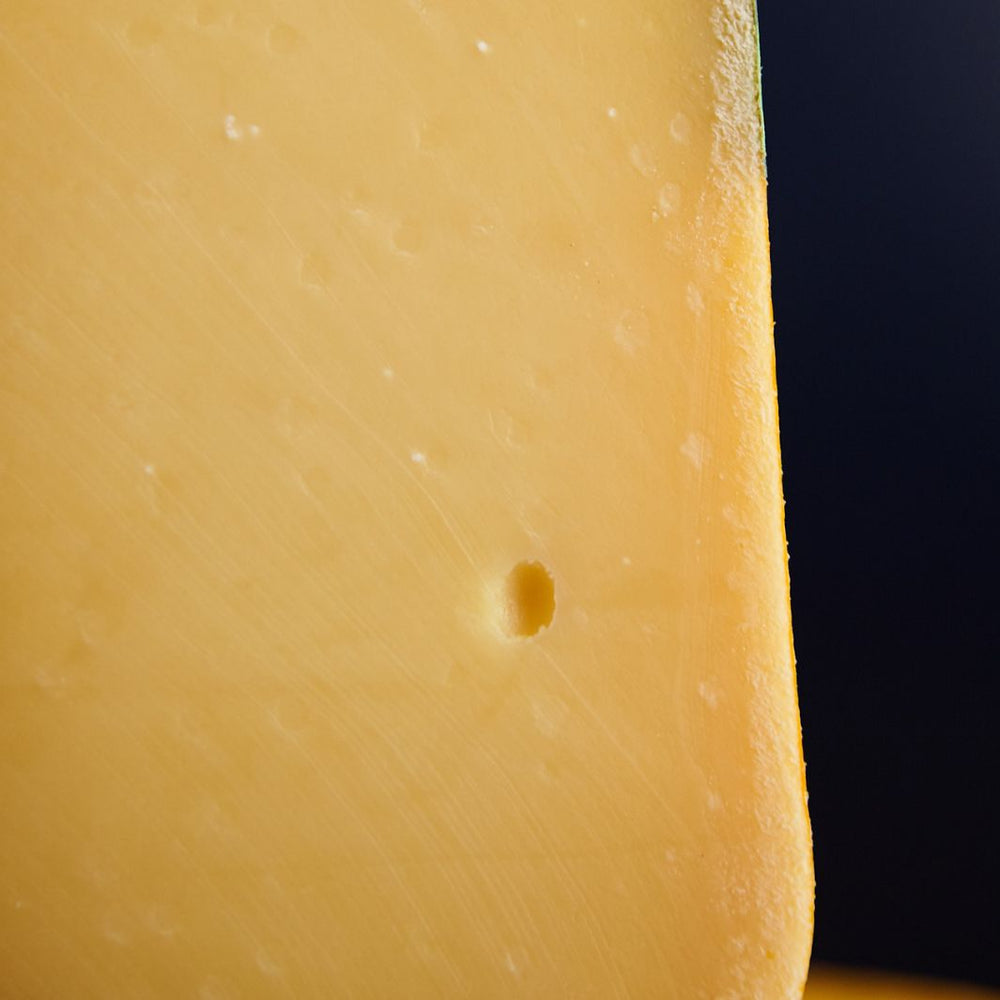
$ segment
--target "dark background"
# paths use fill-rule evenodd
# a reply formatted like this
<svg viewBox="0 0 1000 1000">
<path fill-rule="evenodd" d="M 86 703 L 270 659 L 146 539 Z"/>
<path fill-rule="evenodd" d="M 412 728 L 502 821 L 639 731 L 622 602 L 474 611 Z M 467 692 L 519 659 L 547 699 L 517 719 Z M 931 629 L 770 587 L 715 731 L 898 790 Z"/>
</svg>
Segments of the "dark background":
<svg viewBox="0 0 1000 1000">
<path fill-rule="evenodd" d="M 795 636 L 818 885 L 814 958 L 1000 984 L 1000 824 L 998 820 L 1000 679 L 1000 180 L 1000 0 L 759 0 L 780 407 Z"/>
</svg>

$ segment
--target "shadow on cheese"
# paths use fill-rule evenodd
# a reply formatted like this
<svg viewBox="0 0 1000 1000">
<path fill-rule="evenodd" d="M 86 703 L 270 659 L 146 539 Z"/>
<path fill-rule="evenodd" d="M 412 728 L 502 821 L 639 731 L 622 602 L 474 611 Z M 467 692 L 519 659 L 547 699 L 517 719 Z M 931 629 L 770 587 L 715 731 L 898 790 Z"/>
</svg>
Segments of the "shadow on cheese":
<svg viewBox="0 0 1000 1000">
<path fill-rule="evenodd" d="M 555 613 L 555 587 L 553 577 L 542 563 L 522 561 L 513 568 L 506 579 L 503 606 L 503 625 L 505 633 L 511 638 L 525 638 L 533 636 L 551 624 Z"/>
</svg>

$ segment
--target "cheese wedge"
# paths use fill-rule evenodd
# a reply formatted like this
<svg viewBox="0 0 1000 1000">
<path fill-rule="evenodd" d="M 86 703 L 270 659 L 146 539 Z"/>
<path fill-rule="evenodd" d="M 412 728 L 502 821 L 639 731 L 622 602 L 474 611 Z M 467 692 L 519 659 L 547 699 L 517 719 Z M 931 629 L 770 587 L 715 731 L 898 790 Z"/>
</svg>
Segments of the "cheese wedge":
<svg viewBox="0 0 1000 1000">
<path fill-rule="evenodd" d="M 788 998 L 801 996 L 812 929 L 812 871 L 791 644 L 775 396 L 756 40 L 751 0 L 677 0 L 555 3 L 473 0 L 183 0 L 8 0 L 0 36 L 0 316 L 0 601 L 0 964 L 5 991 L 14 996 Z"/>
<path fill-rule="evenodd" d="M 981 988 L 925 979 L 893 976 L 887 974 L 819 966 L 810 974 L 804 1000 L 997 1000 L 998 994 Z"/>
</svg>

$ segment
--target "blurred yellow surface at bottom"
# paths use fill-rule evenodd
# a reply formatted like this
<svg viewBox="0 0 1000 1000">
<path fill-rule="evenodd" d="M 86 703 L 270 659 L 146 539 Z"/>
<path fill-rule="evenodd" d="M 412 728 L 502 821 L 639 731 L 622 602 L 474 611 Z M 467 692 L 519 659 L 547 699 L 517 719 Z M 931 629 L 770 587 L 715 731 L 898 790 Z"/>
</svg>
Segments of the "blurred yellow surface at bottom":
<svg viewBox="0 0 1000 1000">
<path fill-rule="evenodd" d="M 803 1000 L 1000 1000 L 1000 993 L 979 987 L 936 980 L 898 977 L 876 972 L 847 970 L 831 966 L 818 966 L 811 971 Z"/>
</svg>

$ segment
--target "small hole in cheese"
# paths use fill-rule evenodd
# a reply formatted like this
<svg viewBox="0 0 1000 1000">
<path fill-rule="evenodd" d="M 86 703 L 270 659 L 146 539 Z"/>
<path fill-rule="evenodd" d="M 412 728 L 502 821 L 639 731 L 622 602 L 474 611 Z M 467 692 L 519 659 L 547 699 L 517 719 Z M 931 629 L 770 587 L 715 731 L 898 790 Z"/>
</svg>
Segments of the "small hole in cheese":
<svg viewBox="0 0 1000 1000">
<path fill-rule="evenodd" d="M 530 637 L 551 624 L 555 610 L 554 579 L 542 563 L 524 561 L 516 565 L 507 576 L 504 594 L 504 629 L 509 636 L 516 638 Z"/>
</svg>

